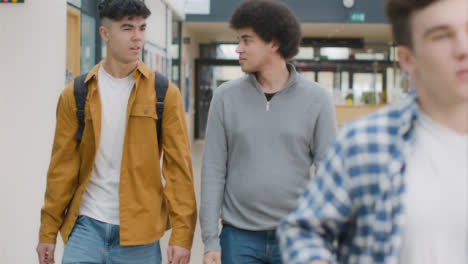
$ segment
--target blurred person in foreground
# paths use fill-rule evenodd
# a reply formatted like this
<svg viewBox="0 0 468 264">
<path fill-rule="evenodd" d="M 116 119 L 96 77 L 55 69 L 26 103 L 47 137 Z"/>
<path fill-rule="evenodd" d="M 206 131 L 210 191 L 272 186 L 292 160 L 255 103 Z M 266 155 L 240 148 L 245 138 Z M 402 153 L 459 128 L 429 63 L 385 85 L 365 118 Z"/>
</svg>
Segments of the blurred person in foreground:
<svg viewBox="0 0 468 264">
<path fill-rule="evenodd" d="M 468 263 L 468 0 L 386 0 L 386 11 L 393 28 L 394 38 L 398 46 L 398 54 L 400 65 L 411 77 L 416 87 L 406 98 L 362 119 L 350 123 L 340 130 L 337 141 L 330 149 L 295 210 L 281 222 L 278 233 L 284 262 L 289 264 L 348 263 L 425 264 Z"/>
</svg>

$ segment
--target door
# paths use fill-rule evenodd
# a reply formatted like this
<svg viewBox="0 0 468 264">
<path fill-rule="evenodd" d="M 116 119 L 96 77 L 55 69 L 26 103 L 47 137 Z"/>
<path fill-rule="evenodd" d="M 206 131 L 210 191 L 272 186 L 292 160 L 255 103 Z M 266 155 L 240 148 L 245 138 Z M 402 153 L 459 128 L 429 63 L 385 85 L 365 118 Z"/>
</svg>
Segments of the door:
<svg viewBox="0 0 468 264">
<path fill-rule="evenodd" d="M 67 4 L 67 28 L 66 51 L 66 84 L 72 81 L 74 77 L 78 76 L 80 73 L 80 10 Z"/>
</svg>

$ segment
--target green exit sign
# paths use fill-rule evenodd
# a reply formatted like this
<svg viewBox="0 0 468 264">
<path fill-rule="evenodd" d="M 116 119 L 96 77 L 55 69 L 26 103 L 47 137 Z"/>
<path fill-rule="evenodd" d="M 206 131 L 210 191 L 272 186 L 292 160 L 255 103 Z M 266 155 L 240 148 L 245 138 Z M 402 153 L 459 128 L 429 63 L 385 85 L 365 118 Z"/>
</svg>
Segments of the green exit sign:
<svg viewBox="0 0 468 264">
<path fill-rule="evenodd" d="M 0 0 L 0 3 L 24 3 L 24 0 Z"/>
<path fill-rule="evenodd" d="M 352 12 L 350 15 L 350 21 L 353 22 L 365 22 L 365 15 L 364 13 L 360 13 Z"/>
</svg>

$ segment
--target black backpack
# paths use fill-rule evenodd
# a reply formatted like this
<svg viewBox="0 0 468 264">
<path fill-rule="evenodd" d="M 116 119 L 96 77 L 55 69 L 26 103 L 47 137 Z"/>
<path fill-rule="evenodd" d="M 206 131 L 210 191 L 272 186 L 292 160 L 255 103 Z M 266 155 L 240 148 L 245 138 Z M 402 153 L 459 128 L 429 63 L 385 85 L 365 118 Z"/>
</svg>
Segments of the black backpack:
<svg viewBox="0 0 468 264">
<path fill-rule="evenodd" d="M 74 93 L 75 101 L 77 108 L 76 114 L 79 122 L 79 126 L 78 130 L 76 134 L 76 138 L 80 143 L 82 138 L 85 123 L 84 121 L 85 111 L 84 111 L 86 99 L 88 91 L 88 85 L 85 81 L 87 73 L 79 76 L 74 79 Z M 156 107 L 157 118 L 156 126 L 158 142 L 160 142 L 162 133 L 161 127 L 164 107 L 164 100 L 168 86 L 168 79 L 161 74 L 155 72 L 155 83 L 154 85 L 156 93 L 157 98 Z"/>
</svg>

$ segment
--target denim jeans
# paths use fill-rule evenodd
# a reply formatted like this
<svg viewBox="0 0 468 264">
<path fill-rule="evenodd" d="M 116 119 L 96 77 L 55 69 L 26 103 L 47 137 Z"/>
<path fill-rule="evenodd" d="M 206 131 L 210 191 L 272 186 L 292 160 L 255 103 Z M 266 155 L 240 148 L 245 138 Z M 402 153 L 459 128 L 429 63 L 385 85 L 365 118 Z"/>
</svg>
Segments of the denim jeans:
<svg viewBox="0 0 468 264">
<path fill-rule="evenodd" d="M 65 246 L 62 262 L 62 264 L 71 264 L 78 263 L 99 264 L 103 263 L 110 264 L 161 264 L 161 253 L 159 241 L 150 244 L 138 246 L 120 246 L 119 226 L 105 223 L 95 220 L 86 216 L 79 216 Z"/>
<path fill-rule="evenodd" d="M 240 229 L 224 224 L 220 236 L 222 264 L 271 264 L 281 264 L 282 262 L 275 230 L 259 231 L 249 231 Z"/>
</svg>

